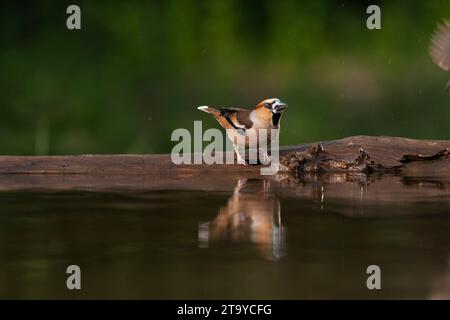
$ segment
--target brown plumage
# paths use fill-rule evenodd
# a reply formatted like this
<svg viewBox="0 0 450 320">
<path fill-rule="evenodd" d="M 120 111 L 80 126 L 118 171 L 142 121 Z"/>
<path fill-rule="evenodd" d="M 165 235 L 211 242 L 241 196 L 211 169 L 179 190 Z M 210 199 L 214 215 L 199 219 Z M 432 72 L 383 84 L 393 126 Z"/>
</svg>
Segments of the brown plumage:
<svg viewBox="0 0 450 320">
<path fill-rule="evenodd" d="M 258 148 L 259 158 L 261 163 L 268 163 L 270 160 L 267 153 L 267 149 L 259 148 L 260 140 L 255 138 L 257 145 L 251 144 L 255 141 L 250 138 L 254 135 L 259 138 L 261 129 L 265 129 L 267 133 L 266 140 L 267 146 L 275 138 L 271 129 L 279 130 L 282 112 L 287 108 L 287 105 L 277 98 L 263 100 L 252 110 L 229 107 L 223 107 L 219 110 L 208 106 L 202 106 L 197 108 L 212 115 L 227 131 L 228 136 L 231 140 L 237 157 L 238 163 L 243 164 L 248 164 L 240 154 L 238 148 L 245 147 Z"/>
<path fill-rule="evenodd" d="M 445 21 L 441 24 L 439 24 L 431 39 L 430 49 L 430 53 L 431 57 L 436 64 L 441 68 L 447 71 L 450 71 L 450 21 Z M 450 95 L 450 80 L 447 84 L 447 91 Z"/>
</svg>

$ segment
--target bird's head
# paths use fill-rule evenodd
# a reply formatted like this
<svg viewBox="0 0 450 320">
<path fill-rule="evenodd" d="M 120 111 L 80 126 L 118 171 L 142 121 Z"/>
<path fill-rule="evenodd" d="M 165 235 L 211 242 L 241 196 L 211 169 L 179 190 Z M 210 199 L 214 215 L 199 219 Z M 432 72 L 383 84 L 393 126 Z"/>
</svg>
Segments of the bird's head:
<svg viewBox="0 0 450 320">
<path fill-rule="evenodd" d="M 256 109 L 263 108 L 267 109 L 269 111 L 274 114 L 283 112 L 288 106 L 288 105 L 277 98 L 270 98 L 272 99 L 267 99 L 260 102 L 256 107 Z"/>
</svg>

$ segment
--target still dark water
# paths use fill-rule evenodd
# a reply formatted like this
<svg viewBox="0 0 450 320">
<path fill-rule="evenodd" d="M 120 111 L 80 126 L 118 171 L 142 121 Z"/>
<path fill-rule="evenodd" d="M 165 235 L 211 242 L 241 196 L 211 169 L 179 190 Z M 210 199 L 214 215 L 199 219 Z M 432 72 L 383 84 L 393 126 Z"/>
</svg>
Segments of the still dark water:
<svg viewBox="0 0 450 320">
<path fill-rule="evenodd" d="M 79 191 L 51 192 L 31 190 L 0 193 L 0 298 L 90 298 L 227 299 L 390 298 L 450 298 L 450 184 L 448 179 L 432 178 L 411 178 L 399 176 L 353 176 L 334 175 L 325 177 L 275 178 L 268 180 L 237 180 L 234 186 L 205 191 L 200 187 L 196 190 L 114 190 L 109 192 Z M 66 267 L 72 264 L 80 265 L 82 272 L 82 291 L 69 291 L 66 287 Z M 381 290 L 367 290 L 368 265 L 378 265 L 381 270 Z"/>
</svg>

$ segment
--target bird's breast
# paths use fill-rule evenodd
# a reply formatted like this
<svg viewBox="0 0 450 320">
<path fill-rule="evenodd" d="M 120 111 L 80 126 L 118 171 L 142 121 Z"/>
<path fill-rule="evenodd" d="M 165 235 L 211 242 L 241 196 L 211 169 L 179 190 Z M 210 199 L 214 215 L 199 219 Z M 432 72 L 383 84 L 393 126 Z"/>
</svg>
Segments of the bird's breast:
<svg viewBox="0 0 450 320">
<path fill-rule="evenodd" d="M 259 145 L 269 145 L 277 136 L 279 132 L 279 124 L 274 125 L 271 118 L 265 117 L 261 117 L 255 109 L 249 115 L 249 119 L 251 122 L 251 127 L 246 129 L 242 131 L 234 130 L 227 130 L 228 136 L 233 143 L 239 146 L 244 147 L 248 147 L 255 148 Z M 263 139 L 266 141 L 261 141 Z"/>
<path fill-rule="evenodd" d="M 258 128 L 260 129 L 253 128 L 246 130 L 243 134 L 238 132 L 238 130 L 227 130 L 228 136 L 233 143 L 239 146 L 244 147 L 249 147 L 256 148 L 259 144 L 259 146 L 264 145 L 268 145 L 277 137 L 279 133 L 279 128 L 270 127 L 268 128 Z"/>
</svg>

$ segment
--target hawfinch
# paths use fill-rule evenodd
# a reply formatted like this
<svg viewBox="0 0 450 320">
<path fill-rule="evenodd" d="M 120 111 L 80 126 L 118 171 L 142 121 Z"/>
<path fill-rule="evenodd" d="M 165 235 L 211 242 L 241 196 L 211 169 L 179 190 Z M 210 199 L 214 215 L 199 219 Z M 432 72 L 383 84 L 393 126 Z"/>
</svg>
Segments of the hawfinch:
<svg viewBox="0 0 450 320">
<path fill-rule="evenodd" d="M 439 24 L 431 39 L 430 54 L 434 62 L 441 68 L 447 71 L 450 71 L 450 21 L 444 21 L 444 24 Z M 450 95 L 450 80 L 447 84 L 447 91 Z"/>
<path fill-rule="evenodd" d="M 239 147 L 248 148 L 257 148 L 260 162 L 266 165 L 270 160 L 267 151 L 267 147 L 276 137 L 279 131 L 282 112 L 287 108 L 287 104 L 283 103 L 280 99 L 272 98 L 261 101 L 253 110 L 228 107 L 224 107 L 219 110 L 208 106 L 200 106 L 198 109 L 210 114 L 220 123 L 222 127 L 226 129 L 228 136 L 233 143 L 233 148 L 236 154 L 238 163 L 246 165 L 246 160 L 241 155 L 239 151 Z M 263 137 L 266 141 L 260 141 Z"/>
</svg>

